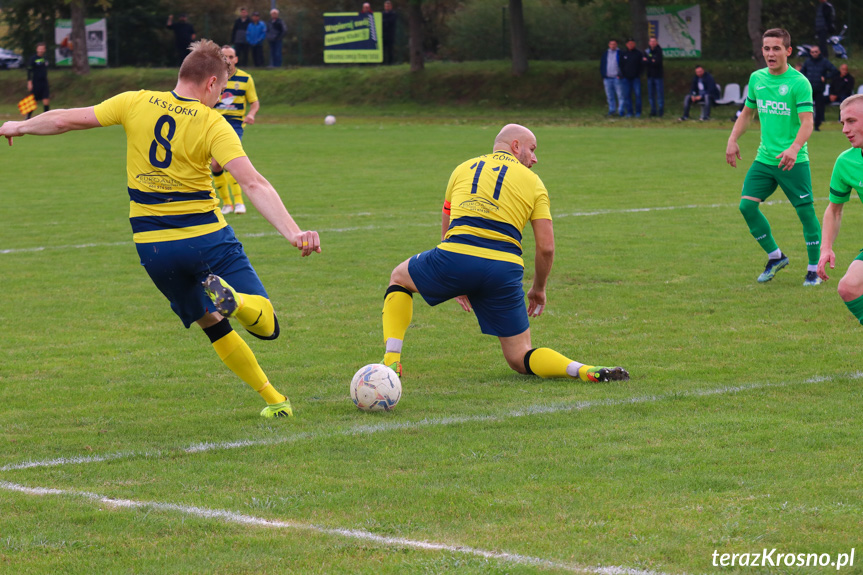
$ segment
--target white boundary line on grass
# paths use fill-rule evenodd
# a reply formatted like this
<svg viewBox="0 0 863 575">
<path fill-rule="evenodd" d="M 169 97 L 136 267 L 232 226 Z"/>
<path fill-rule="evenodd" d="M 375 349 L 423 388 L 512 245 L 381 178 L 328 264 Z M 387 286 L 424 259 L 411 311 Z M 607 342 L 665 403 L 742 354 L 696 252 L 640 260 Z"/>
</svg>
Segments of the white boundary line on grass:
<svg viewBox="0 0 863 575">
<path fill-rule="evenodd" d="M 355 435 L 368 435 L 381 432 L 455 425 L 478 422 L 498 422 L 528 416 L 580 411 L 599 407 L 620 406 L 658 402 L 670 399 L 713 396 L 752 390 L 776 388 L 830 381 L 840 376 L 822 376 L 794 382 L 766 383 L 756 383 L 655 395 L 638 396 L 629 398 L 571 402 L 545 405 L 537 404 L 522 409 L 496 414 L 424 419 L 416 421 L 396 422 L 384 422 L 373 424 L 364 424 L 329 432 L 305 432 L 278 438 L 240 440 L 225 442 L 205 442 L 178 448 L 182 452 L 189 454 L 292 443 L 305 440 L 316 440 Z M 0 472 L 40 468 L 45 468 L 137 458 L 156 458 L 168 453 L 176 453 L 177 449 L 145 452 L 127 451 L 101 455 L 66 457 L 43 460 L 33 460 L 10 464 L 0 467 Z M 863 378 L 863 372 L 857 372 L 840 377 L 855 379 Z"/>
<path fill-rule="evenodd" d="M 398 537 L 388 537 L 364 530 L 323 527 L 315 524 L 296 521 L 273 520 L 227 510 L 206 508 L 163 502 L 151 502 L 126 499 L 116 499 L 84 491 L 25 486 L 0 480 L 0 489 L 35 496 L 47 496 L 52 495 L 81 498 L 116 508 L 133 509 L 145 508 L 231 523 L 274 529 L 284 529 L 310 531 L 325 535 L 341 537 L 388 546 L 433 551 L 441 551 L 469 555 L 511 563 L 564 570 L 577 573 L 587 573 L 599 575 L 666 575 L 662 573 L 617 566 L 585 566 L 501 551 L 492 551 L 471 547 Z"/>
<path fill-rule="evenodd" d="M 649 212 L 682 210 L 728 208 L 735 207 L 739 204 L 717 204 L 693 205 L 617 209 L 606 209 L 582 212 L 555 214 L 554 218 L 577 217 L 586 217 L 602 215 L 640 213 Z M 52 250 L 67 250 L 130 245 L 132 241 L 123 242 L 93 243 L 53 246 L 42 246 L 26 248 L 0 249 L 0 255 L 4 255 L 45 251 Z M 319 229 L 319 233 L 341 233 L 355 231 L 380 229 L 385 226 L 371 225 L 337 228 Z M 263 237 L 280 235 L 276 232 L 260 232 L 239 235 L 239 237 Z M 424 223 L 399 224 L 399 227 L 414 227 L 439 226 L 438 223 Z M 762 203 L 765 205 L 788 203 L 787 200 L 775 200 Z"/>
</svg>

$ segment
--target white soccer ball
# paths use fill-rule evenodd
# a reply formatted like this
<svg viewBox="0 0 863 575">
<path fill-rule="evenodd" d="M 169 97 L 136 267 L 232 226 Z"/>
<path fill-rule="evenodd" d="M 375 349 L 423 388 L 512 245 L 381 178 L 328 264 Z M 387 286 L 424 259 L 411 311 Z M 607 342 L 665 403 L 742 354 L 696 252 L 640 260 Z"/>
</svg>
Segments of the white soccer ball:
<svg viewBox="0 0 863 575">
<path fill-rule="evenodd" d="M 362 411 L 390 411 L 396 406 L 400 399 L 402 390 L 399 377 L 393 370 L 383 364 L 371 364 L 363 367 L 355 374 L 351 382 L 350 389 L 351 398 L 356 406 Z"/>
<path fill-rule="evenodd" d="M 336 122 L 336 117 L 332 115 L 327 115 L 325 118 L 325 125 L 334 125 Z"/>
</svg>

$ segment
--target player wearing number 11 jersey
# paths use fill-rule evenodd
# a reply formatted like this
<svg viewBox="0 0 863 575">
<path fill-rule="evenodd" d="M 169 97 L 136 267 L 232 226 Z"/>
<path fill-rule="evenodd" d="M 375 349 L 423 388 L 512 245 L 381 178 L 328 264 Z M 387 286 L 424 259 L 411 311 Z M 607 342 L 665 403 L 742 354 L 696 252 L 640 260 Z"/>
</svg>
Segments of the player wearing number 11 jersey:
<svg viewBox="0 0 863 575">
<path fill-rule="evenodd" d="M 229 66 L 216 43 L 205 40 L 193 44 L 181 67 L 176 88 L 170 92 L 139 91 L 120 94 L 94 107 L 51 111 L 24 122 L 8 122 L 0 126 L 0 135 L 10 139 L 26 135 L 48 135 L 112 125 L 123 125 L 127 140 L 127 184 L 130 201 L 130 222 L 141 263 L 187 329 L 194 322 L 202 328 L 221 360 L 269 404 L 260 414 L 266 417 L 289 416 L 293 414 L 289 400 L 271 385 L 248 345 L 232 328 L 227 317 L 234 317 L 251 334 L 262 339 L 274 339 L 280 334 L 273 307 L 262 284 L 233 233 L 221 215 L 209 177 L 209 158 L 215 158 L 236 176 L 262 215 L 305 256 L 321 251 L 317 231 L 301 231 L 285 208 L 276 191 L 248 160 L 236 133 L 213 108 L 227 82 Z"/>
<path fill-rule="evenodd" d="M 465 311 L 475 311 L 482 333 L 499 337 L 505 359 L 512 369 L 523 374 L 597 381 L 628 380 L 629 374 L 622 368 L 599 367 L 574 361 L 549 348 L 532 348 L 528 316 L 537 317 L 543 312 L 546 302 L 546 285 L 553 263 L 554 241 L 548 193 L 539 177 L 529 169 L 536 163 L 536 137 L 524 126 L 509 124 L 495 138 L 493 152 L 464 162 L 452 173 L 446 191 L 442 217 L 442 242 L 435 248 L 409 258 L 394 269 L 385 297 L 383 312 L 383 329 L 386 348 L 384 362 L 401 375 L 401 354 L 403 341 L 412 317 L 414 293 L 419 293 L 432 307 L 455 297 Z M 536 245 L 534 281 L 525 307 L 523 286 L 522 231 L 529 220 L 532 225 Z"/>
</svg>

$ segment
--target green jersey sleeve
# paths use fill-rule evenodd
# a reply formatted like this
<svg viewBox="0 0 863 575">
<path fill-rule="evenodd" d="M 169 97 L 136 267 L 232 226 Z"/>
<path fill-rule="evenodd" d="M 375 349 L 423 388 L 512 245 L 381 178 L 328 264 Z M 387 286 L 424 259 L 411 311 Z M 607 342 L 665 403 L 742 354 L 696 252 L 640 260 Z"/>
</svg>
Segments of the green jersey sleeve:
<svg viewBox="0 0 863 575">
<path fill-rule="evenodd" d="M 803 81 L 798 81 L 794 89 L 796 108 L 798 114 L 800 113 L 813 112 L 814 106 L 814 102 L 811 85 L 807 79 L 803 78 Z"/>
<path fill-rule="evenodd" d="M 853 148 L 841 154 L 837 159 L 835 163 L 831 178 L 829 201 L 833 203 L 845 203 L 849 201 L 852 189 L 856 189 L 859 195 L 863 189 L 863 157 L 860 149 Z"/>
</svg>

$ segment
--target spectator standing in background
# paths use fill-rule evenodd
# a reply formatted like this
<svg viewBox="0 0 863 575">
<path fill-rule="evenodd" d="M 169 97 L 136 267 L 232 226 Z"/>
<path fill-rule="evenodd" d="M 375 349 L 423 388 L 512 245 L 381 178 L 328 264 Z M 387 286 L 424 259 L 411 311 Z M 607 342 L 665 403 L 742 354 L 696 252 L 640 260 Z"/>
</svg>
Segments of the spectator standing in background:
<svg viewBox="0 0 863 575">
<path fill-rule="evenodd" d="M 383 42 L 383 64 L 391 66 L 394 62 L 394 57 L 393 55 L 398 15 L 393 9 L 392 1 L 387 0 L 384 4 L 384 10 L 382 14 Z"/>
<path fill-rule="evenodd" d="M 647 82 L 651 117 L 662 117 L 664 113 L 664 81 L 663 58 L 663 52 L 656 37 L 649 38 L 649 45 L 644 54 L 644 60 L 647 71 Z"/>
<path fill-rule="evenodd" d="M 249 45 L 247 39 L 247 28 L 251 22 L 248 17 L 248 10 L 244 7 L 240 7 L 239 11 L 240 15 L 235 21 L 232 29 L 231 40 L 237 55 L 239 65 L 244 67 L 248 65 L 248 59 Z"/>
<path fill-rule="evenodd" d="M 826 55 L 828 52 L 828 38 L 835 33 L 835 10 L 832 4 L 827 0 L 820 0 L 816 8 L 815 25 L 815 30 L 819 47 L 822 53 Z"/>
<path fill-rule="evenodd" d="M 608 44 L 608 50 L 602 55 L 600 62 L 600 72 L 602 77 L 608 105 L 608 116 L 623 115 L 623 85 L 620 70 L 620 53 L 616 40 L 610 40 Z"/>
<path fill-rule="evenodd" d="M 636 47 L 636 43 L 632 38 L 627 41 L 627 51 L 622 53 L 620 57 L 621 65 L 621 71 L 623 82 L 623 90 L 626 113 L 626 117 L 633 117 L 633 93 L 635 99 L 634 112 L 636 117 L 641 117 L 642 107 L 641 86 L 640 79 L 643 63 L 643 55 Z"/>
<path fill-rule="evenodd" d="M 257 12 L 253 12 L 251 18 L 251 23 L 248 25 L 246 33 L 247 41 L 251 48 L 253 61 L 255 67 L 262 67 L 264 64 L 263 49 L 263 42 L 267 34 L 267 25 L 260 21 L 260 14 Z"/>
<path fill-rule="evenodd" d="M 195 40 L 196 36 L 193 26 L 187 20 L 187 14 L 179 14 L 177 23 L 173 21 L 173 15 L 169 15 L 166 26 L 167 28 L 172 30 L 175 36 L 175 46 L 177 66 L 180 66 L 186 56 L 189 45 Z"/>
<path fill-rule="evenodd" d="M 839 75 L 834 77 L 830 84 L 829 97 L 830 102 L 839 104 L 852 95 L 854 90 L 855 81 L 854 77 L 850 75 L 848 65 L 843 63 L 839 68 Z"/>
<path fill-rule="evenodd" d="M 833 76 L 839 74 L 835 67 L 827 58 L 823 56 L 819 47 L 813 46 L 810 50 L 810 57 L 804 63 L 800 71 L 809 81 L 812 87 L 814 103 L 814 130 L 819 132 L 820 126 L 824 120 L 826 100 L 826 96 L 824 94 L 826 85 Z"/>
<path fill-rule="evenodd" d="M 283 38 L 286 33 L 286 26 L 283 20 L 279 19 L 279 11 L 273 8 L 270 12 L 271 21 L 267 27 L 267 39 L 270 49 L 270 67 L 281 67 L 282 63 L 282 52 Z"/>
</svg>

